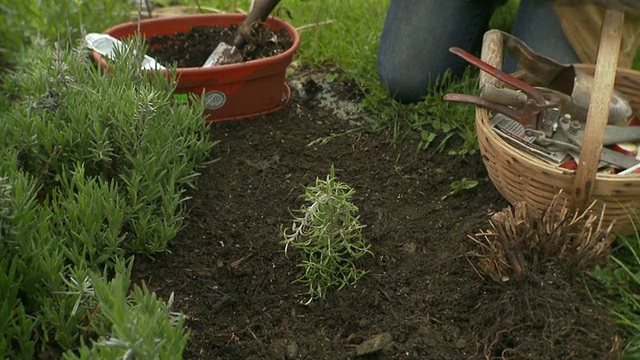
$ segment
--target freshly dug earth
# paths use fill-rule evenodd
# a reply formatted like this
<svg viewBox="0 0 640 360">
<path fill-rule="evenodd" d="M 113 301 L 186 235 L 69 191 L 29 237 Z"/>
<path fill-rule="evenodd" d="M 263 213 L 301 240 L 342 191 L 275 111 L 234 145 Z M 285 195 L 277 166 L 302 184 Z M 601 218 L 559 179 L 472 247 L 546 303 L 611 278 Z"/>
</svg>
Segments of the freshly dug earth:
<svg viewBox="0 0 640 360">
<path fill-rule="evenodd" d="M 581 277 L 565 272 L 560 261 L 541 274 L 533 274 L 517 281 L 498 284 L 476 272 L 477 245 L 467 237 L 487 227 L 490 215 L 508 206 L 487 177 L 480 155 L 452 156 L 432 149 L 417 151 L 417 143 L 410 139 L 397 144 L 390 133 L 353 132 L 335 137 L 323 145 L 310 143 L 319 138 L 347 131 L 369 120 L 351 111 L 361 95 L 352 81 L 327 85 L 320 69 L 290 80 L 294 90 L 291 105 L 284 111 L 246 121 L 212 124 L 210 137 L 219 142 L 211 155 L 218 160 L 202 170 L 197 189 L 190 191 L 189 212 L 185 226 L 166 253 L 151 259 L 137 258 L 133 277 L 145 282 L 164 299 L 175 293 L 174 310 L 184 313 L 191 335 L 184 359 L 490 359 L 595 359 L 616 358 L 615 333 L 606 309 L 595 306 L 586 295 Z M 362 260 L 360 266 L 369 272 L 354 286 L 330 292 L 325 300 L 302 305 L 307 299 L 305 285 L 291 283 L 301 275 L 298 253 L 285 257 L 280 228 L 292 225 L 289 210 L 301 207 L 302 185 L 314 185 L 316 178 L 325 178 L 333 164 L 338 178 L 357 190 L 352 202 L 360 209 L 364 238 L 375 255 Z M 451 190 L 450 183 L 463 178 L 478 179 L 477 187 L 443 199 Z M 453 139 L 448 146 L 459 146 Z"/>
</svg>

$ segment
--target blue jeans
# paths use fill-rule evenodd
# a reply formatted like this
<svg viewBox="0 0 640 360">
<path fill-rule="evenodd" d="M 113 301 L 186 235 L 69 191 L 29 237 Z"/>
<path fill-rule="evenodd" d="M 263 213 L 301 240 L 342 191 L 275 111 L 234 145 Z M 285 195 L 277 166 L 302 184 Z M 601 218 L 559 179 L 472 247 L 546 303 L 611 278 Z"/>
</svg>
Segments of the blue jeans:
<svg viewBox="0 0 640 360">
<path fill-rule="evenodd" d="M 456 46 L 473 53 L 478 53 L 484 32 L 488 29 L 488 23 L 499 1 L 493 0 L 391 0 L 382 31 L 378 53 L 378 74 L 382 83 L 396 100 L 408 103 L 421 101 L 446 71 L 450 69 L 452 77 L 460 77 L 468 64 L 463 60 L 447 51 L 450 47 Z M 563 63 L 578 63 L 578 58 L 565 37 L 551 4 L 551 0 L 522 0 L 511 33 L 522 40 L 535 51 Z M 504 70 L 511 72 L 515 70 L 513 63 L 506 59 Z"/>
</svg>

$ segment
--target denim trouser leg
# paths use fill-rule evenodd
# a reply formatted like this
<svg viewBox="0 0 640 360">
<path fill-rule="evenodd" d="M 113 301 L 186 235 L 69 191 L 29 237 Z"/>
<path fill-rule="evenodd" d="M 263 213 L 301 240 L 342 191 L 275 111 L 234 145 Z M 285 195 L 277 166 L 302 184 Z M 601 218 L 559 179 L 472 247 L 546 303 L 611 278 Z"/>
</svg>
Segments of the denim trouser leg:
<svg viewBox="0 0 640 360">
<path fill-rule="evenodd" d="M 468 63 L 447 51 L 453 45 L 471 52 L 477 51 L 497 1 L 491 0 L 391 0 L 385 21 L 378 51 L 378 74 L 382 83 L 397 100 L 404 102 L 416 102 L 425 96 L 432 85 L 450 68 L 454 76 L 460 76 Z M 577 56 L 566 39 L 551 4 L 551 0 L 521 0 L 512 33 L 526 43 L 535 51 L 561 62 L 569 63 L 578 61 Z M 507 59 L 504 69 L 510 72 L 515 70 L 513 64 Z"/>
<path fill-rule="evenodd" d="M 452 69 L 452 75 L 461 75 L 467 63 L 447 50 L 455 45 L 469 51 L 477 51 L 494 8 L 495 1 L 491 0 L 391 0 L 385 21 L 378 51 L 378 74 L 382 83 L 395 98 L 403 102 L 417 102 L 426 95 L 429 87 L 448 69 Z"/>
</svg>

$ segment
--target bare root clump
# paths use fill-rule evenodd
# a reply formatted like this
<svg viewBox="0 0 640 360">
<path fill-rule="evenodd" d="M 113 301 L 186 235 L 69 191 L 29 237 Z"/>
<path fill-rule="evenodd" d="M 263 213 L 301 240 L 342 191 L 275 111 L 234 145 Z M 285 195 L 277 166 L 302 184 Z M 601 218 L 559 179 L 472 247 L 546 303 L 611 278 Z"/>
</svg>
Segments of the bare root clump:
<svg viewBox="0 0 640 360">
<path fill-rule="evenodd" d="M 513 209 L 507 208 L 493 215 L 490 221 L 491 229 L 481 232 L 470 239 L 480 246 L 480 251 L 474 254 L 478 257 L 479 272 L 498 282 L 506 282 L 510 279 L 542 272 L 546 266 L 560 263 L 573 275 L 579 274 L 606 260 L 610 253 L 610 246 L 615 238 L 611 233 L 612 224 L 604 224 L 603 220 L 604 206 L 600 212 L 594 212 L 595 202 L 582 212 L 571 211 L 564 202 L 561 206 L 557 203 L 560 196 L 556 196 L 546 211 L 539 214 L 524 202 L 517 203 Z"/>
<path fill-rule="evenodd" d="M 614 237 L 611 233 L 612 224 L 603 224 L 603 211 L 595 212 L 596 202 L 582 212 L 571 212 L 565 204 L 559 204 L 557 195 L 547 210 L 540 214 L 524 203 L 516 204 L 513 209 L 509 208 L 495 214 L 490 221 L 490 229 L 470 237 L 476 249 L 467 253 L 467 259 L 482 279 L 489 280 L 476 306 L 479 316 L 470 322 L 476 337 L 477 357 L 489 359 L 541 358 L 616 359 L 620 357 L 620 342 L 607 310 L 593 303 L 586 294 L 584 283 L 577 281 L 582 273 L 607 260 Z"/>
</svg>

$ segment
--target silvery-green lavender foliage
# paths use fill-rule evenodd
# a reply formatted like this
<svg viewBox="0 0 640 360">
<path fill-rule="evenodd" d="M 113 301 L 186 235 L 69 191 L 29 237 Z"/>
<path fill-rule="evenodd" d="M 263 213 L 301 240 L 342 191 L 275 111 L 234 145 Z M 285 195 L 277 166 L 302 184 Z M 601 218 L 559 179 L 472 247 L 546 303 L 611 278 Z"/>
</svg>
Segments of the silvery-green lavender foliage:
<svg viewBox="0 0 640 360">
<path fill-rule="evenodd" d="M 3 86 L 10 100 L 10 109 L 0 113 L 0 132 L 3 142 L 0 160 L 0 278 L 0 358 L 34 358 L 44 351 L 66 352 L 69 357 L 96 358 L 94 347 L 103 345 L 108 337 L 128 342 L 138 358 L 147 358 L 145 354 L 180 354 L 186 342 L 186 333 L 180 316 L 169 311 L 171 300 L 164 302 L 142 286 L 127 294 L 130 270 L 124 264 L 134 253 L 149 256 L 164 250 L 183 225 L 186 186 L 195 186 L 198 168 L 206 164 L 212 145 L 202 116 L 203 105 L 196 100 L 192 107 L 172 102 L 173 83 L 162 74 L 139 71 L 139 51 L 126 54 L 104 74 L 93 64 L 85 49 L 56 46 L 41 41 L 25 52 L 11 74 L 4 77 Z"/>
</svg>

